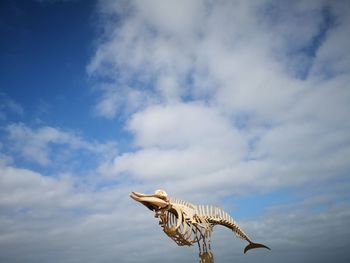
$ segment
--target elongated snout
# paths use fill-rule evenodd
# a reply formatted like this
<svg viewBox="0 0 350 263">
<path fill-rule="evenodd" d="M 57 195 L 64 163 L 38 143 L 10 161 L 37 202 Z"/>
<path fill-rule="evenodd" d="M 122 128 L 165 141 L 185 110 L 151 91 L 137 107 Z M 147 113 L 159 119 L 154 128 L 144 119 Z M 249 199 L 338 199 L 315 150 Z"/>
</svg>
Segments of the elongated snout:
<svg viewBox="0 0 350 263">
<path fill-rule="evenodd" d="M 153 211 L 162 208 L 166 207 L 168 204 L 168 202 L 166 196 L 163 196 L 156 193 L 151 195 L 148 195 L 136 192 L 131 192 L 130 195 L 130 197 L 136 201 L 141 203 Z"/>
</svg>

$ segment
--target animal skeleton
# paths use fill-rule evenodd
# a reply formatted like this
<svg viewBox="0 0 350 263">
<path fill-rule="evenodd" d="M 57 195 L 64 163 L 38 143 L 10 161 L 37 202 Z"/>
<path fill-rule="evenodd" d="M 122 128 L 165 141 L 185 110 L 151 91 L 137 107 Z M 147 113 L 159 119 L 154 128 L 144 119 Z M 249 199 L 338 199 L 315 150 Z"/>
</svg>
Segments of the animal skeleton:
<svg viewBox="0 0 350 263">
<path fill-rule="evenodd" d="M 244 253 L 251 249 L 258 248 L 264 248 L 271 249 L 264 245 L 252 242 L 248 236 L 231 217 L 231 216 L 218 207 L 206 205 L 195 205 L 188 202 L 177 199 L 168 198 L 168 196 L 164 190 L 158 190 L 152 195 L 145 195 L 140 193 L 132 192 L 130 197 L 146 206 L 151 210 L 155 212 L 155 217 L 159 219 L 159 223 L 166 234 L 180 246 L 190 246 L 196 243 L 199 245 L 200 257 L 212 257 L 210 241 L 214 225 L 221 225 L 230 229 L 240 238 L 249 242 L 249 244 L 244 248 Z M 211 260 L 203 260 L 204 263 Z"/>
</svg>

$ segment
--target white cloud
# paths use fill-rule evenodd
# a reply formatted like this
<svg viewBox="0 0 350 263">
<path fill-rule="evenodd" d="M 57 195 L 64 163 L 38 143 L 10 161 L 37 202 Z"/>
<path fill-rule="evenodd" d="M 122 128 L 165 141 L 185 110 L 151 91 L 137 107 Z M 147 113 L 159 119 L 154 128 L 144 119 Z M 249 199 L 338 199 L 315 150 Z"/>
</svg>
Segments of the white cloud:
<svg viewBox="0 0 350 263">
<path fill-rule="evenodd" d="M 333 28 L 327 33 L 327 37 L 324 42 L 321 46 L 319 50 L 312 69 L 313 77 L 318 79 L 327 78 L 333 77 L 335 75 L 339 75 L 344 74 L 345 77 L 350 69 L 350 58 L 348 52 L 345 52 L 350 43 L 350 39 L 346 36 L 350 33 L 349 22 L 349 5 L 344 1 L 335 1 L 332 5 L 332 14 L 335 20 Z"/>
<path fill-rule="evenodd" d="M 71 132 L 64 131 L 54 127 L 44 126 L 37 129 L 33 129 L 22 123 L 15 123 L 13 124 L 9 124 L 5 129 L 8 141 L 6 145 L 11 153 L 15 153 L 28 160 L 45 166 L 51 163 L 53 157 L 57 158 L 60 157 L 65 158 L 65 155 L 70 154 L 70 151 L 79 150 L 84 150 L 93 153 L 102 155 L 111 152 L 115 151 L 115 144 L 113 143 L 102 144 L 86 141 L 79 136 Z M 62 151 L 53 151 L 52 148 L 56 145 L 64 145 L 68 147 Z M 62 155 L 57 157 L 57 152 Z"/>
<path fill-rule="evenodd" d="M 121 97 L 117 92 L 106 92 L 103 96 L 103 97 L 96 106 L 95 109 L 97 114 L 108 118 L 112 118 L 116 116 L 117 111 L 120 106 L 122 98 Z"/>
<path fill-rule="evenodd" d="M 143 1 L 137 0 L 135 3 L 135 7 L 141 16 L 151 27 L 155 27 L 159 29 L 163 32 L 167 34 L 176 35 L 180 35 L 197 29 L 202 15 L 205 7 L 203 1 L 195 0 L 189 2 L 185 0 L 180 0 L 175 3 L 171 1 L 152 0 L 147 3 Z"/>
<path fill-rule="evenodd" d="M 139 150 L 122 154 L 116 157 L 113 162 L 103 164 L 100 168 L 101 172 L 110 176 L 126 173 L 143 180 L 149 181 L 162 187 L 169 188 L 169 192 L 181 189 L 188 194 L 197 190 L 212 187 L 226 191 L 228 186 L 234 184 L 239 187 L 251 175 L 240 174 L 242 163 L 248 151 L 247 137 L 234 128 L 227 117 L 216 109 L 202 104 L 185 104 L 181 103 L 164 106 L 159 105 L 148 108 L 132 116 L 128 124 L 128 128 L 135 136 L 135 145 Z M 220 190 L 217 195 L 220 196 Z"/>
<path fill-rule="evenodd" d="M 1 92 L 0 93 L 0 120 L 6 120 L 9 114 L 14 114 L 18 116 L 23 116 L 24 112 L 24 111 L 21 105 L 15 101 L 5 94 Z"/>
<path fill-rule="evenodd" d="M 184 96 L 190 95 L 197 99 L 209 94 L 212 100 L 218 102 L 218 106 L 227 108 L 232 113 L 242 110 L 251 111 L 260 116 L 272 118 L 277 112 L 287 110 L 294 98 L 303 89 L 303 84 L 289 74 L 289 63 L 294 57 L 289 55 L 291 49 L 298 50 L 307 45 L 318 32 L 321 19 L 322 4 L 316 5 L 299 3 L 289 6 L 271 4 L 271 9 L 262 4 L 254 4 L 244 1 L 225 1 L 215 4 L 202 1 L 186 1 L 174 4 L 163 0 L 161 5 L 156 0 L 146 4 L 141 1 L 131 2 L 129 9 L 122 5 L 111 6 L 110 13 L 119 12 L 123 9 L 127 10 L 127 18 L 120 22 L 112 31 L 108 39 L 99 48 L 89 67 L 90 75 L 105 75 L 124 84 L 130 84 L 136 79 L 150 87 L 147 91 L 166 101 L 177 101 Z M 110 117 L 102 108 L 100 114 Z M 175 12 L 176 8 L 187 10 L 183 12 Z M 103 1 L 104 4 L 110 5 L 109 1 Z M 118 84 L 115 92 L 120 92 Z M 189 79 L 193 79 L 193 84 L 189 83 Z M 291 43 L 296 46 L 289 47 Z"/>
<path fill-rule="evenodd" d="M 129 87 L 125 87 L 121 86 L 115 87 L 113 85 L 107 88 L 104 88 L 104 92 L 98 103 L 95 105 L 94 112 L 97 116 L 101 116 L 110 119 L 112 119 L 118 116 L 122 116 L 124 117 L 147 105 L 152 104 L 154 100 L 151 95 L 146 92 L 135 89 Z"/>
<path fill-rule="evenodd" d="M 113 162 L 102 165 L 101 170 L 111 169 L 115 175 L 128 174 L 160 184 L 177 185 L 187 176 L 187 183 L 196 183 L 199 189 L 205 185 L 235 191 L 258 189 L 262 191 L 290 185 L 298 185 L 316 178 L 336 177 L 348 169 L 344 156 L 349 150 L 349 125 L 348 118 L 350 94 L 346 84 L 349 80 L 346 53 L 341 65 L 325 57 L 339 58 L 344 52 L 347 40 L 337 32 L 345 33 L 349 29 L 346 16 L 348 9 L 340 2 L 329 3 L 325 1 L 316 3 L 303 1 L 282 4 L 272 1 L 253 3 L 245 1 L 221 1 L 216 3 L 203 1 L 173 3 L 152 1 L 146 4 L 140 1 L 123 2 L 115 5 L 110 1 L 101 1 L 101 6 L 108 6 L 106 34 L 89 67 L 89 73 L 93 76 L 107 75 L 111 79 L 140 91 L 146 96 L 157 98 L 129 111 L 130 118 L 127 127 L 134 135 L 136 151 L 120 154 Z M 327 68 L 342 67 L 325 80 L 325 71 L 320 70 L 328 60 Z M 114 26 L 108 15 L 120 14 L 125 9 L 126 16 Z M 341 50 L 335 47 L 336 41 L 340 41 Z M 184 8 L 184 12 L 173 12 Z M 112 89 L 118 94 L 118 89 Z"/>
<path fill-rule="evenodd" d="M 243 149 L 241 136 L 237 130 L 233 128 L 229 120 L 215 108 L 210 107 L 203 104 L 180 103 L 166 106 L 158 106 L 150 107 L 141 112 L 137 113 L 133 115 L 128 125 L 129 130 L 135 134 L 135 142 L 137 146 L 147 147 L 148 146 L 171 147 L 185 147 L 192 144 L 197 145 L 209 145 L 213 147 L 224 145 L 231 148 L 235 148 L 239 153 Z"/>
<path fill-rule="evenodd" d="M 1 182 L 0 207 L 8 207 L 16 211 L 23 209 L 29 209 L 43 208 L 48 210 L 51 209 L 57 212 L 56 209 L 61 208 L 79 207 L 87 201 L 85 196 L 78 194 L 74 188 L 71 181 L 66 177 L 59 178 L 45 177 L 40 174 L 30 170 L 1 165 L 1 176 L 0 178 Z"/>
</svg>

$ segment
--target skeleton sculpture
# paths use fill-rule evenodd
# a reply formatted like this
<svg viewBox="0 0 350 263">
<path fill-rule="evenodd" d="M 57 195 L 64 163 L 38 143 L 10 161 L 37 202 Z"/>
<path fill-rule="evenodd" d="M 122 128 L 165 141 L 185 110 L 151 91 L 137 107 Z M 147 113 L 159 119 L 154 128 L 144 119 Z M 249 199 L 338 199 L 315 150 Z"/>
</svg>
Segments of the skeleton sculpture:
<svg viewBox="0 0 350 263">
<path fill-rule="evenodd" d="M 244 253 L 251 249 L 258 248 L 264 248 L 271 249 L 264 245 L 252 242 L 251 240 L 231 217 L 225 212 L 219 208 L 213 206 L 203 205 L 195 205 L 181 200 L 168 198 L 166 192 L 162 190 L 158 190 L 152 195 L 146 195 L 134 192 L 130 193 L 130 197 L 146 206 L 151 210 L 155 212 L 155 217 L 159 219 L 159 223 L 166 234 L 180 246 L 190 246 L 195 243 L 198 243 L 201 262 L 213 262 L 210 244 L 211 233 L 215 225 L 221 225 L 230 229 L 240 238 L 250 242 L 244 249 Z"/>
</svg>

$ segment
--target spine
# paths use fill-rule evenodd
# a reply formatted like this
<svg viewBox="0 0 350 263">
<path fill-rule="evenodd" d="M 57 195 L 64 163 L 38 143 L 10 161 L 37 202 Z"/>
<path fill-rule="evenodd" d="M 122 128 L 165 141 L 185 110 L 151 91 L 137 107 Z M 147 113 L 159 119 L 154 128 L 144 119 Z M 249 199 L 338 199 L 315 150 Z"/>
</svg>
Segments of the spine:
<svg viewBox="0 0 350 263">
<path fill-rule="evenodd" d="M 233 219 L 232 217 L 222 210 L 218 208 L 216 208 L 216 213 L 213 215 L 204 215 L 205 219 L 210 223 L 214 225 L 221 225 L 226 227 L 230 229 L 240 238 L 249 242 L 251 242 L 250 238 L 248 236 Z"/>
</svg>

